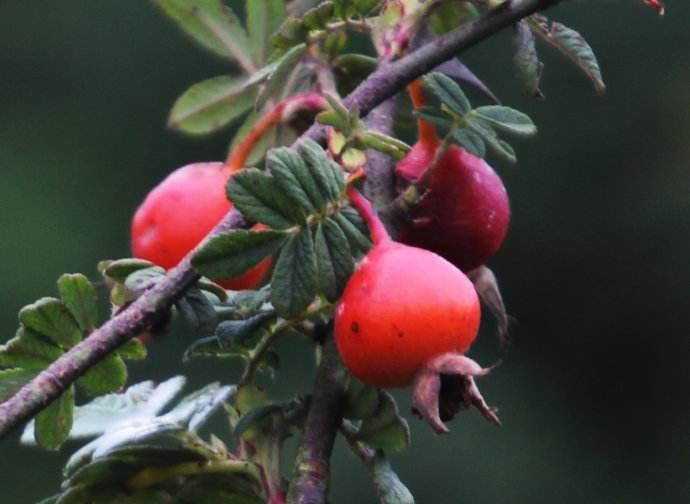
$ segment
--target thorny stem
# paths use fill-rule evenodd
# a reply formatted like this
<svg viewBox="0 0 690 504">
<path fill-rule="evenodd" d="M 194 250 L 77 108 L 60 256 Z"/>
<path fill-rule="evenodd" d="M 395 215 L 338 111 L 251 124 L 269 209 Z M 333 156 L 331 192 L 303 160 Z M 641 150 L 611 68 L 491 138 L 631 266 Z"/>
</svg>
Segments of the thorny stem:
<svg viewBox="0 0 690 504">
<path fill-rule="evenodd" d="M 90 334 L 86 339 L 63 355 L 6 401 L 0 405 L 0 438 L 21 425 L 55 400 L 78 378 L 128 340 L 155 324 L 181 295 L 195 284 L 199 276 L 191 267 L 192 250 L 175 268 L 168 271 L 165 279 L 147 291 L 128 307 Z M 363 116 L 369 113 L 375 106 L 392 97 L 408 84 L 442 63 L 500 30 L 531 14 L 557 4 L 561 0 L 512 0 L 499 8 L 444 35 L 395 62 L 383 65 L 356 88 L 345 100 L 346 107 L 357 106 Z M 321 476 L 321 480 L 328 480 L 328 461 L 334 437 L 340 423 L 343 396 L 328 378 L 315 384 L 314 397 L 322 399 L 314 403 L 309 414 L 312 420 L 307 422 L 301 452 L 307 450 L 313 455 L 308 466 L 298 466 L 295 480 L 301 483 L 294 486 L 292 502 L 323 502 L 327 485 L 313 487 L 314 493 L 322 495 L 312 500 L 301 500 L 303 482 L 311 476 L 310 468 L 314 466 L 325 468 L 326 474 Z M 234 208 L 209 234 L 205 241 L 227 231 L 246 225 L 240 213 Z M 325 128 L 315 124 L 302 137 L 322 142 L 325 137 Z M 332 390 L 336 391 L 331 401 L 326 401 L 323 395 Z"/>
</svg>

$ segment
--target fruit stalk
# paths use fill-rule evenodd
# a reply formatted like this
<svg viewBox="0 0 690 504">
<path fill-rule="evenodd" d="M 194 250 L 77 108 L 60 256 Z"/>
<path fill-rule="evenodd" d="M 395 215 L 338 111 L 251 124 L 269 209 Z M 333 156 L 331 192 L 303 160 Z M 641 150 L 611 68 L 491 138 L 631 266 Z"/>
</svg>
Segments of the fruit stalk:
<svg viewBox="0 0 690 504">
<path fill-rule="evenodd" d="M 347 189 L 347 194 L 353 205 L 357 210 L 365 221 L 370 232 L 374 245 L 379 245 L 387 241 L 391 241 L 391 237 L 382 222 L 378 217 L 370 201 L 368 200 L 350 184 Z"/>
<path fill-rule="evenodd" d="M 309 92 L 290 96 L 281 102 L 259 120 L 256 124 L 237 146 L 230 153 L 225 163 L 228 174 L 232 175 L 244 167 L 249 156 L 259 140 L 265 135 L 270 128 L 287 120 L 296 112 L 301 110 L 318 111 L 326 107 L 326 101 L 319 93 Z"/>
</svg>

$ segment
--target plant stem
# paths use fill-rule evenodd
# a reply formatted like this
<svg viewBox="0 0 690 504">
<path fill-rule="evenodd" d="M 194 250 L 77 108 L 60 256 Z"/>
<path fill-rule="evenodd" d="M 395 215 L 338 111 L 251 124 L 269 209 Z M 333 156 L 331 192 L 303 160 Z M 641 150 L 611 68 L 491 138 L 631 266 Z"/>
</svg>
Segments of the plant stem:
<svg viewBox="0 0 690 504">
<path fill-rule="evenodd" d="M 321 504 L 326 501 L 330 472 L 330 457 L 337 432 L 341 424 L 345 403 L 345 370 L 332 337 L 328 337 L 324 347 L 321 361 L 317 373 L 309 412 L 305 424 L 303 437 L 299 447 L 295 467 L 295 473 L 288 492 L 287 504 Z"/>
<path fill-rule="evenodd" d="M 78 378 L 128 340 L 155 324 L 180 296 L 193 285 L 199 277 L 190 267 L 194 249 L 177 266 L 169 271 L 165 279 L 144 294 L 124 310 L 97 329 L 86 339 L 59 358 L 0 406 L 0 438 L 24 423 L 53 402 Z M 358 107 L 364 117 L 376 106 L 404 89 L 406 85 L 442 63 L 500 30 L 531 14 L 556 4 L 561 0 L 511 0 L 478 19 L 470 22 L 434 40 L 399 60 L 384 64 L 357 87 L 345 100 L 347 108 Z M 233 208 L 220 224 L 209 233 L 208 239 L 224 232 L 245 226 L 245 222 L 240 213 Z M 315 124 L 302 137 L 322 142 L 325 138 L 325 128 Z M 324 433 L 323 443 L 329 442 L 338 426 L 328 421 L 332 434 Z"/>
<path fill-rule="evenodd" d="M 236 147 L 231 151 L 225 163 L 227 171 L 231 175 L 242 169 L 255 146 L 267 132 L 270 128 L 289 119 L 296 110 L 304 109 L 309 110 L 322 110 L 327 104 L 324 98 L 318 93 L 309 92 L 294 95 L 287 98 L 272 108 L 268 113 L 261 117 L 255 125 Z"/>
</svg>

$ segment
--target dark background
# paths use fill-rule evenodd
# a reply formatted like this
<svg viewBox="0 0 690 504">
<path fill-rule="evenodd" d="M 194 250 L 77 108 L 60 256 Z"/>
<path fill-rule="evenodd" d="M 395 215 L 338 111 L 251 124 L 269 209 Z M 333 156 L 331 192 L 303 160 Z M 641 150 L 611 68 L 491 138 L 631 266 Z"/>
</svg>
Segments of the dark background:
<svg viewBox="0 0 690 504">
<path fill-rule="evenodd" d="M 451 424 L 451 436 L 437 437 L 412 417 L 413 446 L 392 460 L 420 503 L 497 502 L 686 502 L 690 501 L 689 309 L 690 181 L 690 62 L 687 2 L 667 1 L 667 17 L 660 18 L 636 0 L 615 1 L 570 1 L 550 14 L 582 32 L 596 50 L 609 88 L 606 97 L 596 97 L 588 81 L 568 62 L 543 45 L 545 103 L 521 95 L 510 70 L 510 41 L 506 33 L 472 50 L 464 59 L 505 102 L 530 114 L 541 130 L 536 139 L 515 142 L 521 162 L 515 167 L 493 160 L 512 196 L 513 220 L 507 243 L 491 264 L 501 280 L 508 308 L 520 321 L 503 367 L 479 384 L 490 403 L 500 406 L 504 427 L 498 430 L 470 411 Z M 227 131 L 208 140 L 188 139 L 165 129 L 168 107 L 189 84 L 228 71 L 223 63 L 189 43 L 150 3 L 135 0 L 50 2 L 0 1 L 0 325 L 4 339 L 14 335 L 18 308 L 44 295 L 55 295 L 55 279 L 63 272 L 83 271 L 93 277 L 98 259 L 128 256 L 128 219 L 147 191 L 169 171 L 188 162 L 223 158 L 229 135 Z M 4 503 L 30 503 L 57 490 L 60 469 L 73 444 L 55 454 L 18 446 L 16 434 L 0 442 L 0 494 Z M 132 380 L 186 373 L 196 384 L 237 379 L 238 364 L 202 362 L 183 367 L 178 359 L 190 336 L 181 331 L 151 349 L 149 360 L 132 366 Z M 339 443 L 334 463 L 333 502 L 375 502 L 371 487 L 356 459 Z M 298 341 L 283 341 L 284 369 L 272 387 L 278 398 L 309 386 L 312 378 L 309 349 Z M 499 356 L 489 323 L 470 354 L 486 365 Z"/>
</svg>

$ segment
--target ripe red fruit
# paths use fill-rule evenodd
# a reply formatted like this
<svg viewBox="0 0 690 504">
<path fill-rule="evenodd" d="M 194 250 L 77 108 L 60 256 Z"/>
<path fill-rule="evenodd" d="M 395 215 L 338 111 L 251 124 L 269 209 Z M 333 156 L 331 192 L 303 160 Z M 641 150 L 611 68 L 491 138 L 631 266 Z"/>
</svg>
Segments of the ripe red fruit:
<svg viewBox="0 0 690 504">
<path fill-rule="evenodd" d="M 134 215 L 131 232 L 133 256 L 150 261 L 166 269 L 172 268 L 190 251 L 198 244 L 232 207 L 225 194 L 225 187 L 229 177 L 227 168 L 223 162 L 203 162 L 186 165 L 174 171 L 149 193 Z M 254 289 L 259 285 L 270 265 L 270 260 L 265 260 L 238 278 L 219 282 L 225 287 L 231 289 Z"/>
<path fill-rule="evenodd" d="M 229 155 L 225 163 L 217 162 L 194 163 L 177 169 L 151 191 L 135 213 L 132 224 L 132 250 L 135 257 L 146 259 L 167 269 L 174 266 L 204 238 L 233 206 L 226 196 L 225 187 L 230 177 L 244 166 L 252 150 L 269 129 L 282 122 L 288 122 L 301 112 L 313 113 L 325 107 L 325 99 L 317 93 L 304 93 L 288 97 L 263 116 Z M 270 267 L 271 259 L 266 259 L 238 278 L 219 281 L 223 287 L 236 290 L 257 288 Z M 264 225 L 258 224 L 252 229 L 267 229 Z"/>
<path fill-rule="evenodd" d="M 348 282 L 337 308 L 335 319 L 335 339 L 342 358 L 353 375 L 368 384 L 381 387 L 403 387 L 411 384 L 418 371 L 435 357 L 446 353 L 461 354 L 467 351 L 477 335 L 480 319 L 480 307 L 478 297 L 472 283 L 460 270 L 438 255 L 431 252 L 392 241 L 379 222 L 373 232 L 375 244 Z M 362 196 L 351 190 L 351 197 L 359 209 L 362 205 L 371 206 Z"/>
<path fill-rule="evenodd" d="M 431 125 L 421 119 L 418 123 L 419 139 L 408 154 L 396 167 L 397 174 L 409 182 L 419 182 L 427 189 L 420 201 L 411 208 L 409 222 L 402 228 L 398 237 L 399 241 L 436 252 L 466 272 L 470 271 L 486 263 L 493 257 L 504 241 L 510 221 L 510 207 L 507 193 L 501 179 L 485 161 L 454 145 L 449 147 L 434 164 L 437 151 L 441 143 Z M 410 93 L 416 106 L 422 106 L 424 102 L 420 84 L 410 85 Z"/>
<path fill-rule="evenodd" d="M 420 200 L 411 210 L 410 221 L 402 228 L 398 238 L 401 242 L 428 249 L 444 257 L 464 271 L 470 271 L 488 262 L 496 253 L 504 241 L 510 223 L 510 207 L 507 192 L 500 178 L 486 162 L 454 144 L 444 152 L 433 171 L 425 193 Z M 413 150 L 411 158 L 407 157 L 402 161 L 408 161 L 397 168 L 398 173 L 409 178 L 413 168 L 418 168 L 417 178 L 422 176 L 421 172 L 433 162 L 433 154 L 418 153 Z"/>
</svg>

